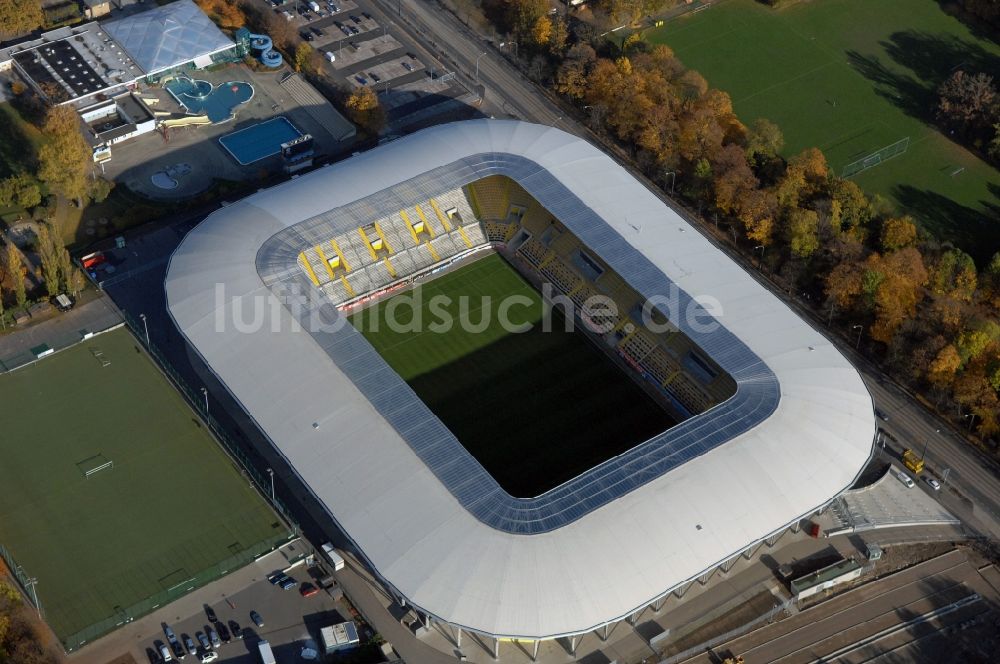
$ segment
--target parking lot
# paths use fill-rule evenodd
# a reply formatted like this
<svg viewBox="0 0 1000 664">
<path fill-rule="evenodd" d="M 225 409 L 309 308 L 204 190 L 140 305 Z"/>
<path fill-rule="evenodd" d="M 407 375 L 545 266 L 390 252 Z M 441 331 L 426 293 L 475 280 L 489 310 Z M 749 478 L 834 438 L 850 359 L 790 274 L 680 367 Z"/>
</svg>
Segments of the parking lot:
<svg viewBox="0 0 1000 664">
<path fill-rule="evenodd" d="M 277 0 L 259 0 L 283 16 L 293 25 L 298 36 L 318 51 L 323 58 L 324 73 L 339 84 L 345 84 L 352 89 L 370 87 L 378 93 L 387 112 L 390 129 L 401 129 L 434 113 L 454 112 L 460 109 L 459 100 L 467 104 L 476 99 L 444 66 L 416 44 L 387 17 L 363 0 L 317 0 L 314 7 L 300 0 L 276 5 Z"/>
<path fill-rule="evenodd" d="M 138 649 L 145 653 L 140 662 L 161 663 L 160 646 L 167 646 L 175 660 L 183 654 L 185 662 L 196 661 L 207 652 L 217 652 L 217 662 L 259 663 L 258 645 L 261 640 L 268 641 L 278 661 L 300 661 L 303 648 L 317 649 L 320 627 L 352 619 L 349 609 L 343 600 L 335 599 L 330 590 L 319 589 L 319 579 L 330 571 L 324 567 L 308 567 L 302 563 L 286 572 L 293 581 L 284 589 L 267 581 L 288 564 L 281 552 L 275 552 L 254 563 L 243 572 L 243 582 L 238 588 L 210 587 L 196 595 L 205 604 L 188 603 L 158 623 L 152 622 L 138 640 Z M 301 591 L 304 587 L 317 590 L 315 594 L 305 597 Z M 165 627 L 172 631 L 177 642 L 170 644 Z M 259 626 L 251 617 L 251 610 L 259 616 Z M 173 604 L 165 610 L 173 611 Z"/>
</svg>

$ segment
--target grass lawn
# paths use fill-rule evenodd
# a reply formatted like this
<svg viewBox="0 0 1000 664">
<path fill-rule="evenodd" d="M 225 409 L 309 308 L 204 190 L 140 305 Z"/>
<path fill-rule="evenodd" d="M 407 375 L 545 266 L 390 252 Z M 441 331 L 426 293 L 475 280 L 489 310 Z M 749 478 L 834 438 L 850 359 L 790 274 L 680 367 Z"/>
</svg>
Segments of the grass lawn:
<svg viewBox="0 0 1000 664">
<path fill-rule="evenodd" d="M 492 254 L 406 293 L 397 295 L 352 316 L 352 323 L 496 480 L 512 495 L 531 498 L 630 448 L 672 425 L 674 421 L 580 332 L 565 332 L 561 315 L 553 317 L 552 331 L 546 332 L 541 324 L 544 309 L 540 294 L 498 255 Z M 447 295 L 452 303 L 442 308 L 456 321 L 450 332 L 434 332 L 430 325 L 439 320 L 430 304 L 435 295 Z M 514 325 L 531 324 L 530 332 L 509 332 L 498 322 L 501 303 L 510 296 L 520 296 L 531 304 L 512 306 L 508 318 Z M 490 323 L 477 333 L 460 324 L 461 296 L 468 296 L 465 319 L 475 324 L 485 320 Z M 419 329 L 390 331 L 387 319 L 407 327 L 419 315 Z"/>
<path fill-rule="evenodd" d="M 20 370 L 0 376 L 0 398 L 4 411 L 0 449 L 0 541 L 38 582 L 37 589 L 48 622 L 61 639 L 157 593 L 172 588 L 261 541 L 279 537 L 285 532 L 272 511 L 242 478 L 183 401 L 123 329 L 99 336 Z M 78 464 L 99 454 L 113 462 L 114 467 L 85 478 Z M 96 347 L 111 364 L 105 367 L 91 352 Z"/>
<path fill-rule="evenodd" d="M 908 152 L 854 177 L 865 189 L 888 197 L 940 238 L 953 240 L 981 262 L 1000 247 L 1000 219 L 991 207 L 1000 205 L 1000 173 L 927 124 L 936 108 L 935 86 L 958 67 L 995 74 L 1000 70 L 1000 45 L 976 37 L 964 24 L 943 12 L 934 0 L 826 0 L 800 3 L 778 11 L 751 0 L 726 0 L 706 10 L 668 22 L 664 27 L 644 32 L 647 41 L 669 44 L 686 65 L 701 72 L 712 86 L 730 92 L 737 112 L 746 123 L 763 116 L 777 123 L 784 132 L 788 156 L 813 145 L 822 149 L 835 172 L 840 173 L 845 165 L 905 137 L 911 138 Z"/>
</svg>

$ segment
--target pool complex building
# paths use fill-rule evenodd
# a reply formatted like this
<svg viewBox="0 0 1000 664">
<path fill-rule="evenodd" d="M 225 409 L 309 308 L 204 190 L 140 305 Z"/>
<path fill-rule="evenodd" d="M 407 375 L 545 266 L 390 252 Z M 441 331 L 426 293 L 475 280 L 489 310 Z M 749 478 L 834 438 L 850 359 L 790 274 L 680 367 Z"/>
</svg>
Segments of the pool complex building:
<svg viewBox="0 0 1000 664">
<path fill-rule="evenodd" d="M 164 86 L 171 96 L 191 114 L 205 114 L 212 123 L 220 123 L 232 120 L 235 108 L 248 102 L 255 95 L 252 84 L 240 81 L 233 81 L 214 86 L 208 81 L 192 79 L 185 76 L 178 76 L 165 81 Z"/>
</svg>

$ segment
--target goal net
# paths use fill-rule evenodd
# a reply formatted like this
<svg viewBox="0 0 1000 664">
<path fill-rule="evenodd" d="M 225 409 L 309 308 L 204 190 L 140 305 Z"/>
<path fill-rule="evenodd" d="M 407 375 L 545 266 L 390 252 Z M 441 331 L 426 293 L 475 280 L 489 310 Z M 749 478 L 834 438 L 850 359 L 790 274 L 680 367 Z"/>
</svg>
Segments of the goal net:
<svg viewBox="0 0 1000 664">
<path fill-rule="evenodd" d="M 868 155 L 846 165 L 843 170 L 841 176 L 843 178 L 848 178 L 861 172 L 878 165 L 890 159 L 906 152 L 908 148 L 910 137 L 905 137 Z"/>
</svg>

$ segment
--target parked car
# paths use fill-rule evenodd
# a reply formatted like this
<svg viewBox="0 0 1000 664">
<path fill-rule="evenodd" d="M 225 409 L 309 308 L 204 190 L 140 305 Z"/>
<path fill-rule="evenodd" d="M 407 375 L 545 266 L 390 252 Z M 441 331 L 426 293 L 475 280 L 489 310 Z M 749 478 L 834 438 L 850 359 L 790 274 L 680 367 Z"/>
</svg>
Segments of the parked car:
<svg viewBox="0 0 1000 664">
<path fill-rule="evenodd" d="M 185 646 L 187 650 L 190 654 L 196 654 L 198 648 L 193 639 L 187 634 L 183 634 L 182 637 Z"/>
<path fill-rule="evenodd" d="M 908 488 L 913 488 L 915 485 L 911 478 L 903 471 L 897 471 L 896 474 L 897 479 Z"/>
<path fill-rule="evenodd" d="M 223 643 L 229 643 L 231 639 L 230 633 L 225 624 L 221 620 L 213 625 Z"/>
<path fill-rule="evenodd" d="M 351 21 L 352 21 L 356 24 L 360 24 L 361 20 L 358 16 L 354 15 L 350 15 L 349 17 Z"/>
<path fill-rule="evenodd" d="M 158 651 L 161 658 L 162 662 L 169 662 L 173 661 L 173 657 L 169 648 L 167 645 L 161 642 L 157 642 L 158 646 Z"/>
<path fill-rule="evenodd" d="M 360 33 L 359 29 L 353 26 L 346 26 L 352 35 L 356 35 Z"/>
<path fill-rule="evenodd" d="M 327 5 L 331 13 L 337 13 L 341 10 L 340 9 L 336 4 L 332 2 L 328 2 Z"/>
<path fill-rule="evenodd" d="M 351 33 L 352 34 L 350 30 L 346 25 L 341 24 L 337 26 L 339 27 L 339 29 L 347 36 L 351 36 Z"/>
<path fill-rule="evenodd" d="M 407 52 L 407 57 L 409 57 L 411 59 L 417 59 L 417 57 L 414 53 L 410 52 Z"/>
<path fill-rule="evenodd" d="M 373 18 L 370 14 L 366 12 L 362 12 L 362 16 L 366 19 L 371 20 L 373 20 Z"/>
<path fill-rule="evenodd" d="M 210 662 L 213 662 L 218 659 L 219 656 L 217 652 L 209 650 L 210 651 L 205 652 L 200 655 L 200 661 L 202 664 L 206 664 Z"/>
<path fill-rule="evenodd" d="M 311 32 L 315 35 L 317 36 L 321 36 L 325 35 L 324 31 L 321 29 L 317 27 L 310 27 Z"/>
<path fill-rule="evenodd" d="M 363 85 L 367 85 L 367 79 L 359 75 L 355 75 L 355 79 L 359 84 Z"/>
<path fill-rule="evenodd" d="M 935 479 L 933 477 L 925 476 L 925 480 L 930 487 L 936 491 L 939 491 L 941 488 L 941 484 Z"/>
<path fill-rule="evenodd" d="M 405 70 L 409 72 L 413 71 L 413 66 L 409 63 L 405 61 L 401 63 Z"/>
<path fill-rule="evenodd" d="M 239 623 L 234 620 L 228 620 L 228 627 L 231 633 L 233 638 L 239 640 L 243 639 L 243 631 Z"/>
<path fill-rule="evenodd" d="M 314 41 L 314 37 L 313 36 L 310 32 L 304 31 L 300 33 L 300 37 L 306 42 L 310 42 Z"/>
<path fill-rule="evenodd" d="M 376 74 L 370 72 L 369 75 L 373 82 L 376 83 L 380 82 L 381 78 Z"/>
<path fill-rule="evenodd" d="M 277 586 L 282 584 L 286 580 L 289 578 L 284 572 L 276 572 L 267 577 L 270 583 Z"/>
<path fill-rule="evenodd" d="M 320 591 L 317 587 L 310 583 L 304 583 L 300 588 L 299 593 L 304 597 L 310 597 L 315 595 Z"/>
<path fill-rule="evenodd" d="M 332 63 L 336 61 L 336 56 L 334 52 L 332 51 L 325 51 L 324 56 L 328 61 Z"/>
<path fill-rule="evenodd" d="M 200 631 L 196 633 L 196 637 L 199 643 L 203 649 L 207 650 L 211 650 L 211 644 L 209 640 L 205 635 L 205 634 Z"/>
<path fill-rule="evenodd" d="M 253 623 L 259 628 L 264 626 L 264 622 L 260 614 L 254 610 L 250 610 L 250 617 Z"/>
<path fill-rule="evenodd" d="M 206 631 L 207 631 L 207 635 L 211 642 L 213 648 L 218 648 L 222 646 L 221 641 L 216 631 L 212 627 L 208 627 Z"/>
<path fill-rule="evenodd" d="M 282 12 L 283 16 L 285 17 L 286 21 L 292 21 L 294 17 L 291 13 L 286 10 Z"/>
<path fill-rule="evenodd" d="M 209 623 L 217 622 L 218 619 L 213 609 L 209 605 L 205 604 L 203 606 L 206 617 Z"/>
<path fill-rule="evenodd" d="M 290 577 L 286 577 L 284 581 L 279 584 L 282 589 L 286 591 L 296 587 L 298 583 L 296 580 Z"/>
<path fill-rule="evenodd" d="M 182 660 L 186 657 L 186 653 L 182 645 L 177 641 L 175 640 L 170 642 L 170 646 L 176 659 Z"/>
</svg>

